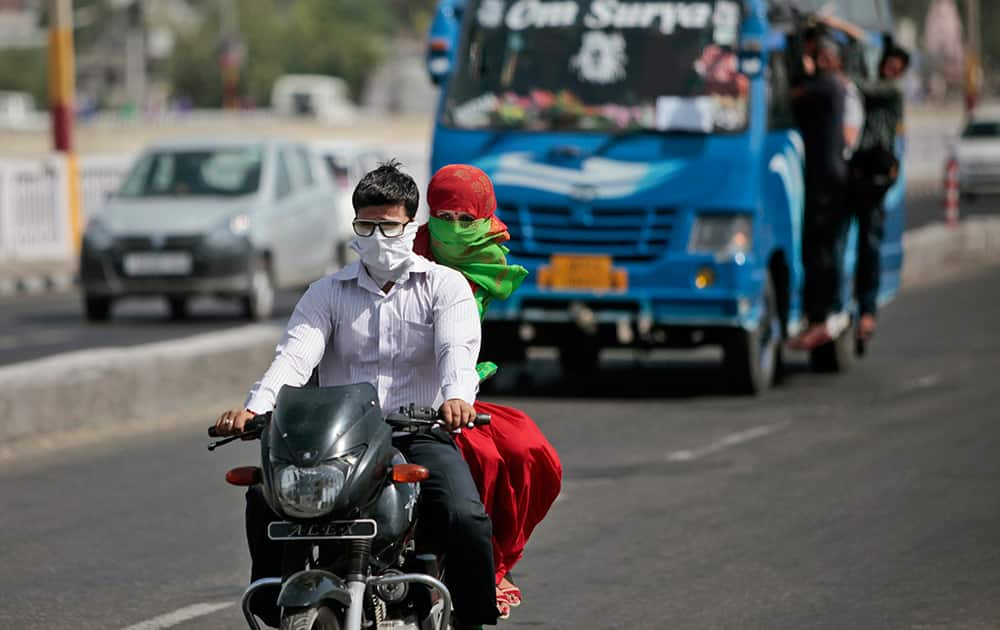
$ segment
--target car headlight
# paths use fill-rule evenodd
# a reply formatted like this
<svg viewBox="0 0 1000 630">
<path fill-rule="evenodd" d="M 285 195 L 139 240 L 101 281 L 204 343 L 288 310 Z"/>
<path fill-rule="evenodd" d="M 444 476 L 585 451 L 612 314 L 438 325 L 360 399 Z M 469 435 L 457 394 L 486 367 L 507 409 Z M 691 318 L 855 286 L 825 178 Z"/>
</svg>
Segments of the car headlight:
<svg viewBox="0 0 1000 630">
<path fill-rule="evenodd" d="M 112 233 L 104 221 L 98 218 L 93 218 L 88 223 L 84 232 L 84 239 L 87 245 L 92 248 L 98 250 L 105 250 L 111 248 L 114 243 L 114 238 Z"/>
<path fill-rule="evenodd" d="M 342 490 L 347 478 L 363 452 L 363 448 L 356 451 L 331 460 L 327 463 L 313 467 L 304 468 L 293 465 L 286 465 L 276 468 L 276 483 L 278 499 L 284 512 L 290 516 L 302 518 L 316 518 L 329 513 Z"/>
<path fill-rule="evenodd" d="M 714 254 L 717 259 L 727 259 L 740 255 L 744 255 L 752 251 L 752 217 L 745 215 L 727 214 L 713 215 L 707 214 L 698 216 L 694 224 L 690 238 L 688 248 L 689 253 L 707 253 Z"/>
<path fill-rule="evenodd" d="M 232 248 L 241 246 L 244 242 L 244 238 L 249 231 L 251 223 L 249 216 L 245 214 L 240 214 L 230 218 L 224 223 L 209 233 L 206 239 L 207 244 L 211 247 L 222 248 Z"/>
</svg>

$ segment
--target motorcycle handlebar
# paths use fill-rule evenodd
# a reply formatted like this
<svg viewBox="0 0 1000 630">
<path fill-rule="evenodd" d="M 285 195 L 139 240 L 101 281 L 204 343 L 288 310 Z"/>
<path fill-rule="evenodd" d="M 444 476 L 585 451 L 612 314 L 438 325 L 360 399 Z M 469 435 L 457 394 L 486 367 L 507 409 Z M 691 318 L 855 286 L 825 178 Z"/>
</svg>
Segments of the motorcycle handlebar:
<svg viewBox="0 0 1000 630">
<path fill-rule="evenodd" d="M 271 416 L 271 412 L 255 416 L 246 422 L 243 432 L 237 435 L 237 437 L 259 432 L 266 426 Z M 216 426 L 213 425 L 208 428 L 208 436 L 214 438 L 225 437 L 216 432 Z"/>
<path fill-rule="evenodd" d="M 439 412 L 430 408 L 412 408 L 406 409 L 401 409 L 399 413 L 389 415 L 385 419 L 390 425 L 401 428 L 430 428 L 439 424 L 442 419 Z M 271 412 L 252 417 L 246 424 L 242 433 L 231 437 L 241 437 L 258 433 L 265 428 L 271 417 Z M 491 415 L 479 413 L 471 424 L 475 427 L 489 425 L 491 421 Z M 217 432 L 216 425 L 208 427 L 208 436 L 212 438 L 224 437 Z"/>
</svg>

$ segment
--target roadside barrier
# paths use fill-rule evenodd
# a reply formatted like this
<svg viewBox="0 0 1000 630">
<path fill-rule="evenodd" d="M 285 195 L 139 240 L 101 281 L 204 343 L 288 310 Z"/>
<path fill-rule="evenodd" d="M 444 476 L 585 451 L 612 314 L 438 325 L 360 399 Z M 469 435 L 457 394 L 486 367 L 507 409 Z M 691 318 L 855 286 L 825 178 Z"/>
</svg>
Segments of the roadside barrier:
<svg viewBox="0 0 1000 630">
<path fill-rule="evenodd" d="M 0 160 L 0 263 L 54 261 L 71 259 L 73 249 L 67 192 L 68 167 L 65 156 L 54 155 L 42 160 Z M 101 157 L 79 158 L 79 167 L 83 222 L 97 212 L 109 194 L 117 188 L 130 162 L 129 156 Z"/>
</svg>

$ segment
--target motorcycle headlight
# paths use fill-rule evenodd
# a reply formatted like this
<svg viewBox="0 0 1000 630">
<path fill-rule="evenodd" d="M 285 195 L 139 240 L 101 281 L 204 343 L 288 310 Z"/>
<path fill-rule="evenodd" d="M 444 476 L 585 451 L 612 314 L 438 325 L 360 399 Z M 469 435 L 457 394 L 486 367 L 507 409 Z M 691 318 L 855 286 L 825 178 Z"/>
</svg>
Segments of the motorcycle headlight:
<svg viewBox="0 0 1000 630">
<path fill-rule="evenodd" d="M 752 219 L 746 215 L 727 214 L 715 215 L 706 214 L 698 216 L 694 224 L 689 242 L 688 251 L 692 253 L 707 253 L 714 254 L 717 259 L 727 259 L 740 255 L 744 255 L 752 251 Z"/>
<path fill-rule="evenodd" d="M 105 250 L 111 248 L 114 243 L 114 237 L 107 225 L 100 218 L 93 218 L 88 223 L 84 232 L 84 239 L 88 246 L 97 250 Z"/>
<path fill-rule="evenodd" d="M 276 481 L 277 493 L 282 509 L 290 516 L 301 518 L 316 518 L 329 513 L 343 488 L 347 477 L 359 460 L 363 449 L 333 459 L 326 464 L 304 468 L 289 464 L 276 469 Z"/>
</svg>

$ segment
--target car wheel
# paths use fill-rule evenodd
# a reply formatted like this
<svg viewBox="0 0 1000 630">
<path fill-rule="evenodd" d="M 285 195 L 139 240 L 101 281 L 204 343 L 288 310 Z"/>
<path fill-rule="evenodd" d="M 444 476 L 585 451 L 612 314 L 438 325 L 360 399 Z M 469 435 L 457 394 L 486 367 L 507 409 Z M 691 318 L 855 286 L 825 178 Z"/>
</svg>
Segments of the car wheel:
<svg viewBox="0 0 1000 630">
<path fill-rule="evenodd" d="M 110 320 L 112 301 L 110 297 L 84 295 L 84 314 L 87 321 L 92 322 L 104 322 Z"/>
<path fill-rule="evenodd" d="M 168 302 L 170 318 L 174 320 L 182 320 L 187 318 L 188 314 L 189 300 L 185 297 L 172 297 L 168 297 Z"/>
<path fill-rule="evenodd" d="M 250 288 L 248 294 L 242 298 L 242 306 L 244 317 L 253 321 L 262 321 L 270 318 L 273 312 L 275 295 L 275 291 L 269 266 L 266 258 L 257 258 L 250 271 Z"/>
</svg>

